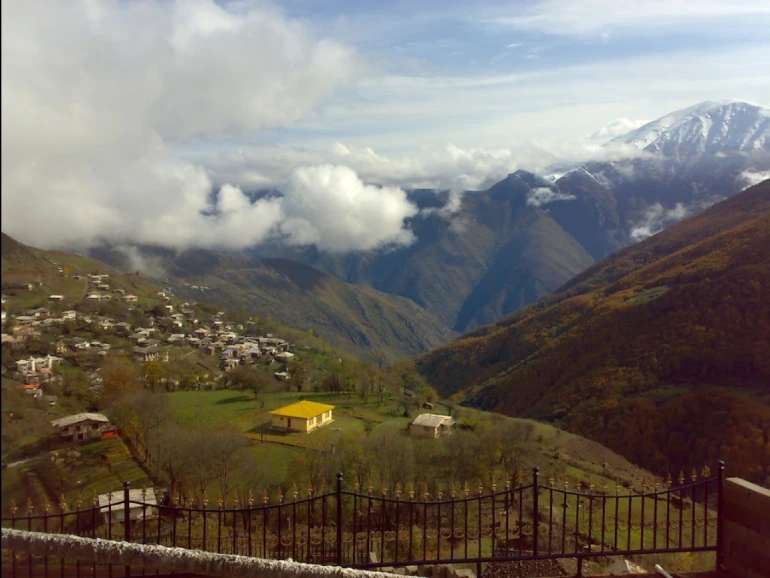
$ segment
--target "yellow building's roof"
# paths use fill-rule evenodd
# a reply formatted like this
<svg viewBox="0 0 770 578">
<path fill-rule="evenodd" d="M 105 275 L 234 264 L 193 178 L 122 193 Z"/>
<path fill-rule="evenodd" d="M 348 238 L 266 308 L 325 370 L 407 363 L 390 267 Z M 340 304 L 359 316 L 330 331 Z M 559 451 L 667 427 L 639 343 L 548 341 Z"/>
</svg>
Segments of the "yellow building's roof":
<svg viewBox="0 0 770 578">
<path fill-rule="evenodd" d="M 334 409 L 334 406 L 310 401 L 300 401 L 269 412 L 272 415 L 296 418 L 302 418 L 307 419 L 318 416 L 323 413 Z"/>
</svg>

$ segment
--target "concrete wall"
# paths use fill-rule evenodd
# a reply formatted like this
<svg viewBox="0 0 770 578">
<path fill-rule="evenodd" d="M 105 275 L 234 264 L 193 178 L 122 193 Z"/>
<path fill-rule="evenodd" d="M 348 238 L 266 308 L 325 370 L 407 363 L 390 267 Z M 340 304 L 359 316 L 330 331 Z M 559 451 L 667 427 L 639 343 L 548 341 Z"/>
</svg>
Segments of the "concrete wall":
<svg viewBox="0 0 770 578">
<path fill-rule="evenodd" d="M 106 540 L 99 540 L 75 536 L 56 534 L 47 534 L 2 528 L 2 548 L 18 553 L 46 556 L 53 559 L 64 557 L 68 559 L 103 564 L 128 565 L 133 568 L 133 575 L 138 575 L 137 569 L 158 570 L 162 572 L 199 575 L 227 578 L 340 578 L 401 578 L 393 574 L 330 566 L 325 566 L 224 554 Z"/>
<path fill-rule="evenodd" d="M 724 481 L 722 512 L 724 522 L 721 548 L 722 562 L 726 571 L 735 578 L 767 578 L 770 574 L 770 490 L 738 478 L 729 478 Z"/>
</svg>

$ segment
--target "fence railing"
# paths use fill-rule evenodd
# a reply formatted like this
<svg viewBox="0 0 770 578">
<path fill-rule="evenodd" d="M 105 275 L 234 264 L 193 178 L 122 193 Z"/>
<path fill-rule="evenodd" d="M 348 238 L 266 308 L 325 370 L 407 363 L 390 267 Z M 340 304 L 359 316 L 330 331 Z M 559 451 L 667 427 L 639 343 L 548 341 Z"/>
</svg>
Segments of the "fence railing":
<svg viewBox="0 0 770 578">
<path fill-rule="evenodd" d="M 479 571 L 483 562 L 577 558 L 580 564 L 584 559 L 607 556 L 686 552 L 717 551 L 721 533 L 720 512 L 724 465 L 721 461 L 714 477 L 706 467 L 699 475 L 638 487 L 581 485 L 542 479 L 536 467 L 528 484 L 516 486 L 467 487 L 434 492 L 396 489 L 392 494 L 354 483 L 347 490 L 339 473 L 334 490 L 315 493 L 288 492 L 272 504 L 265 495 L 260 504 L 250 497 L 247 504 L 228 507 L 221 501 L 216 507 L 195 499 L 155 502 L 154 495 L 133 500 L 128 483 L 107 502 L 73 510 L 61 505 L 58 512 L 47 511 L 1 518 L 3 526 L 23 530 L 64 534 L 265 558 L 370 569 L 419 564 L 476 563 Z M 3 557 L 3 569 L 15 574 L 21 561 L 14 553 Z M 48 570 L 49 560 L 37 561 Z"/>
</svg>

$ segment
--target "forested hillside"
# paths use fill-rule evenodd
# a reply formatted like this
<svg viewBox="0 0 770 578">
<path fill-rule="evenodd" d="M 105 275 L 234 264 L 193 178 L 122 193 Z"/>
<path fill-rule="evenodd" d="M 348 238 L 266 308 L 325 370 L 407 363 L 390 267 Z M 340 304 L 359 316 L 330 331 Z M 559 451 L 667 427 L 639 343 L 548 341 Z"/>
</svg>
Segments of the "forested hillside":
<svg viewBox="0 0 770 578">
<path fill-rule="evenodd" d="M 418 365 L 422 373 L 442 394 L 460 394 L 468 403 L 508 414 L 558 421 L 566 428 L 596 439 L 658 473 L 720 458 L 728 460 L 731 472 L 762 481 L 770 479 L 770 278 L 770 181 L 765 182 L 644 242 L 624 250 L 580 276 L 555 295 L 518 314 L 473 333 L 420 358 Z"/>
<path fill-rule="evenodd" d="M 181 253 L 156 247 L 141 247 L 136 254 L 154 276 L 166 286 L 172 287 L 176 295 L 189 300 L 199 300 L 272 319 L 286 325 L 311 332 L 354 356 L 376 362 L 392 362 L 416 355 L 439 345 L 452 338 L 454 334 L 435 317 L 409 299 L 383 293 L 369 287 L 350 284 L 308 265 L 286 259 L 260 259 L 199 249 L 192 249 Z M 123 253 L 107 248 L 92 250 L 94 256 L 123 271 L 130 271 L 138 264 Z"/>
</svg>

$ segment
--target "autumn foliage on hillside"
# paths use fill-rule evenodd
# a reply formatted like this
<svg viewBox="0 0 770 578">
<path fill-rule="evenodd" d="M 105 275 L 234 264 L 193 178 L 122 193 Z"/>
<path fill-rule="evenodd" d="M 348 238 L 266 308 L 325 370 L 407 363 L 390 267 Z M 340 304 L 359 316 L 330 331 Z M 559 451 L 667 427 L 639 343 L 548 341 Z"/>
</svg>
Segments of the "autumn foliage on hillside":
<svg viewBox="0 0 770 578">
<path fill-rule="evenodd" d="M 443 395 L 461 392 L 471 404 L 508 414 L 560 422 L 564 428 L 593 438 L 660 474 L 726 459 L 730 473 L 767 483 L 770 479 L 770 182 L 766 182 L 603 262 L 557 294 L 527 310 L 421 357 L 418 363 L 421 372 Z"/>
</svg>

